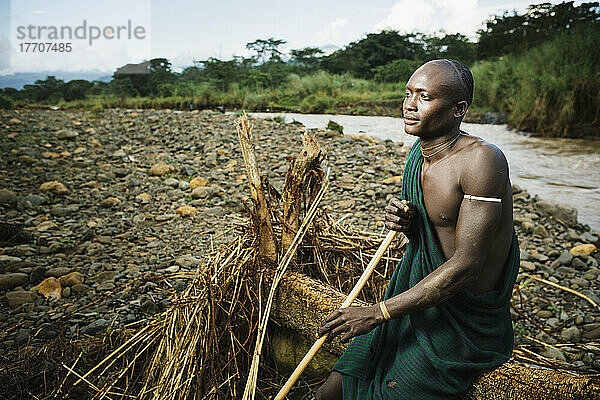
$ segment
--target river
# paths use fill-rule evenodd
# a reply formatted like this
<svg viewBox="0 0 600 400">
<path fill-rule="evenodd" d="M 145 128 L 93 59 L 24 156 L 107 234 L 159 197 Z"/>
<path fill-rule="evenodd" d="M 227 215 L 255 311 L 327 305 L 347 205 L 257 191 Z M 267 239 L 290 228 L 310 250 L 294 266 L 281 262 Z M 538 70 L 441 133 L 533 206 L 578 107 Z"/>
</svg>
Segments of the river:
<svg viewBox="0 0 600 400">
<path fill-rule="evenodd" d="M 579 221 L 589 225 L 595 231 L 600 231 L 600 140 L 539 138 L 523 135 L 509 129 L 504 125 L 494 125 L 463 123 L 462 130 L 497 145 L 505 154 L 509 163 L 511 181 L 527 190 L 531 194 L 550 201 L 571 206 L 577 208 Z M 250 113 L 257 117 L 268 117 L 283 116 L 288 123 L 294 120 L 301 122 L 308 128 L 325 128 L 330 119 L 342 125 L 346 134 L 367 134 L 372 136 L 411 144 L 415 141 L 415 137 L 405 134 L 403 119 L 390 117 L 337 115 L 325 114 L 320 115 L 289 113 Z"/>
</svg>

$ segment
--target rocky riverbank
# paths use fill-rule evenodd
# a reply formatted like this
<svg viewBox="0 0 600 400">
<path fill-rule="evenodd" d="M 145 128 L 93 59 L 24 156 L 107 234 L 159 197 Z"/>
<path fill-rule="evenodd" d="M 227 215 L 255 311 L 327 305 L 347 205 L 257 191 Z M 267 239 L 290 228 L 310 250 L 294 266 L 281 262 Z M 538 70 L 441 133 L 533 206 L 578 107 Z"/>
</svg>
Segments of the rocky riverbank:
<svg viewBox="0 0 600 400">
<path fill-rule="evenodd" d="M 114 109 L 99 113 L 24 109 L 0 112 L 0 323 L 0 353 L 7 354 L 23 346 L 40 344 L 58 336 L 70 339 L 117 329 L 168 307 L 172 292 L 184 289 L 185 281 L 178 274 L 195 271 L 205 250 L 228 239 L 227 229 L 233 217 L 245 218 L 243 200 L 248 194 L 245 172 L 232 116 L 208 111 L 194 112 Z M 522 253 L 520 291 L 514 295 L 516 342 L 528 346 L 539 354 L 587 370 L 600 370 L 600 349 L 592 346 L 600 337 L 600 310 L 589 302 L 600 304 L 599 236 L 577 222 L 575 210 L 530 196 L 525 190 L 514 187 L 515 227 L 520 237 Z M 318 139 L 328 152 L 328 162 L 332 172 L 332 185 L 324 203 L 331 216 L 373 231 L 383 230 L 383 209 L 389 198 L 400 193 L 402 166 L 409 149 L 400 143 L 383 142 L 367 137 L 350 137 L 331 131 L 315 130 Z M 255 141 L 260 167 L 275 188 L 281 189 L 290 158 L 301 145 L 302 126 L 255 118 Z M 584 298 L 523 274 L 574 290 Z"/>
</svg>

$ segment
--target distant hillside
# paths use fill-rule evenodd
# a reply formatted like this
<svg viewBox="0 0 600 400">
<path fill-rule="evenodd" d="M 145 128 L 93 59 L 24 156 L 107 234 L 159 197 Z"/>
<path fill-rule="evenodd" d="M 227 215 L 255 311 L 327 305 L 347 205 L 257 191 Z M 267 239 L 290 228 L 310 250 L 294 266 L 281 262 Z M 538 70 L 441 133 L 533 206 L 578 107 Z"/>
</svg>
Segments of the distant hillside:
<svg viewBox="0 0 600 400">
<path fill-rule="evenodd" d="M 66 82 L 76 79 L 83 79 L 89 81 L 97 80 L 101 81 L 108 82 L 112 79 L 112 75 L 108 75 L 104 72 L 80 72 L 58 71 L 43 71 L 45 72 L 27 73 L 17 73 L 9 75 L 0 75 L 0 88 L 4 88 L 11 87 L 19 90 L 23 88 L 24 85 L 28 84 L 32 84 L 37 80 L 43 80 L 47 78 L 47 76 L 54 76 L 58 79 L 62 79 Z"/>
</svg>

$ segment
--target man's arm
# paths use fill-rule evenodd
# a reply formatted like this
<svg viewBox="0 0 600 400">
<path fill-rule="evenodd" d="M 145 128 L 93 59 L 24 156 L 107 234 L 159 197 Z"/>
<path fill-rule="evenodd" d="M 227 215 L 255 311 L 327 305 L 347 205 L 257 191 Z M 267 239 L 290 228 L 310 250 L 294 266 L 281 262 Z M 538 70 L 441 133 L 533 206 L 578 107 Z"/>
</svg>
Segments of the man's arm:
<svg viewBox="0 0 600 400">
<path fill-rule="evenodd" d="M 455 251 L 448 261 L 443 264 L 412 288 L 384 302 L 392 318 L 396 318 L 437 305 L 448 300 L 477 280 L 489 252 L 491 239 L 501 225 L 502 203 L 471 201 L 464 199 L 461 204 L 455 231 Z M 508 168 L 505 158 L 499 150 L 491 145 L 483 144 L 476 149 L 460 179 L 460 186 L 464 193 L 480 196 L 500 198 L 504 197 L 508 181 Z M 355 336 L 369 332 L 385 320 L 378 304 L 370 307 L 351 307 L 335 311 L 325 320 L 318 336 L 329 333 L 329 340 L 343 332 L 342 341 L 346 341 Z"/>
<path fill-rule="evenodd" d="M 398 317 L 428 308 L 446 301 L 478 280 L 489 251 L 491 242 L 501 223 L 503 205 L 499 203 L 462 199 L 454 235 L 455 251 L 451 258 L 409 290 L 390 299 L 385 302 L 392 317 Z M 496 147 L 483 143 L 476 148 L 468 166 L 461 175 L 460 184 L 464 193 L 479 196 L 501 198 L 505 197 L 508 180 L 508 168 L 505 158 Z"/>
</svg>

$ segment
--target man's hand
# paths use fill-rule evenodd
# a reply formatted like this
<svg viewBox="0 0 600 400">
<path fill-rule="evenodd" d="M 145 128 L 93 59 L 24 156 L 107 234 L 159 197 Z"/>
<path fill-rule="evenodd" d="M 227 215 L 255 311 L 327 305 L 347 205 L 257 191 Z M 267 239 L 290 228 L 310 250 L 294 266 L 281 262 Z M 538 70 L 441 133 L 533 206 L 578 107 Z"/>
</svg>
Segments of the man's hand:
<svg viewBox="0 0 600 400">
<path fill-rule="evenodd" d="M 343 342 L 347 342 L 352 338 L 369 332 L 380 324 L 386 320 L 377 304 L 376 305 L 367 307 L 350 307 L 336 310 L 324 320 L 323 324 L 318 334 L 319 337 L 329 333 L 328 341 L 341 334 L 345 333 L 341 340 Z"/>
<path fill-rule="evenodd" d="M 412 220 L 415 213 L 415 206 L 411 203 L 405 200 L 400 200 L 396 198 L 392 198 L 385 210 L 385 226 L 390 230 L 407 233 L 410 229 Z"/>
</svg>

